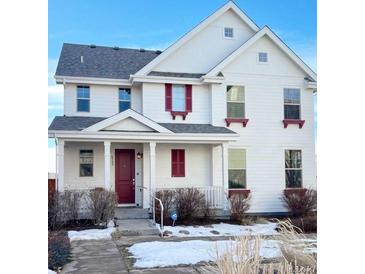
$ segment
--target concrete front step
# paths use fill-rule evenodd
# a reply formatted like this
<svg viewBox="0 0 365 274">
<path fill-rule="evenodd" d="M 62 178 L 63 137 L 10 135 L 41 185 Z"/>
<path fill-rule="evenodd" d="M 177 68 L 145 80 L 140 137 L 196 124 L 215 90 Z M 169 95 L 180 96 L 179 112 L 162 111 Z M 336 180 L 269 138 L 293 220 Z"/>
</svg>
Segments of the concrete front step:
<svg viewBox="0 0 365 274">
<path fill-rule="evenodd" d="M 152 220 L 146 219 L 125 219 L 121 220 L 117 220 L 117 226 L 118 224 L 117 230 L 122 234 L 120 235 L 129 236 L 136 236 L 155 235 L 159 235 L 160 233 L 159 229 L 152 223 Z"/>
<path fill-rule="evenodd" d="M 138 219 L 148 219 L 150 218 L 149 214 L 148 209 L 146 209 L 135 207 L 117 207 L 115 210 L 115 217 L 119 220 Z"/>
</svg>

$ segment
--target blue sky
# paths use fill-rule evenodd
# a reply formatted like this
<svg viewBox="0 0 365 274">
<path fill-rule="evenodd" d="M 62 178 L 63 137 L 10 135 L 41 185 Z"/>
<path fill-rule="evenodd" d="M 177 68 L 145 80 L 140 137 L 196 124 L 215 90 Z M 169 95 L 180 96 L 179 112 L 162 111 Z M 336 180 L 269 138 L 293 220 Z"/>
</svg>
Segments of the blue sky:
<svg viewBox="0 0 365 274">
<path fill-rule="evenodd" d="M 227 2 L 223 0 L 211 0 L 207 1 L 187 0 L 172 1 L 162 0 L 125 0 L 93 1 L 49 0 L 49 24 L 48 28 L 49 36 L 49 49 L 48 53 L 49 63 L 48 83 L 49 87 L 48 107 L 49 111 L 48 118 L 49 124 L 55 115 L 63 115 L 63 97 L 61 85 L 56 85 L 53 77 L 63 42 L 112 46 L 153 49 L 164 49 L 195 26 L 202 20 Z M 290 47 L 311 67 L 316 71 L 317 4 L 315 0 L 282 0 L 278 1 L 260 0 L 238 0 L 234 2 L 260 27 L 267 25 L 282 38 L 285 43 Z M 53 148 L 54 144 L 50 139 L 48 147 Z"/>
</svg>

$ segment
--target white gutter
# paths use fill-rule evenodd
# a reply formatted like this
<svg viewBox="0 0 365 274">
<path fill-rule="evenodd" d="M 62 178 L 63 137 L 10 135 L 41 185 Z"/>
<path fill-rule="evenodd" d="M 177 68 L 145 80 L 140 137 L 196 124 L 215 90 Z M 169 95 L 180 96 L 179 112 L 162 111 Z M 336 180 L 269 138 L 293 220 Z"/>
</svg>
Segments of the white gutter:
<svg viewBox="0 0 365 274">
<path fill-rule="evenodd" d="M 178 141 L 205 142 L 213 142 L 232 141 L 236 141 L 240 134 L 235 133 L 223 134 L 214 134 L 202 133 L 196 134 L 180 133 L 171 135 L 166 133 L 153 133 L 143 132 L 139 133 L 133 132 L 95 132 L 73 131 L 54 131 L 50 130 L 49 133 L 49 138 L 64 138 L 78 140 L 106 140 L 104 139 L 113 140 L 126 140 L 130 142 L 147 142 L 151 141 L 174 142 Z"/>
<path fill-rule="evenodd" d="M 64 76 L 55 75 L 54 77 L 56 81 L 56 83 L 61 84 L 69 83 L 82 84 L 100 84 L 105 85 L 132 86 L 132 84 L 130 80 L 126 79 L 113 79 L 105 78 L 85 77 Z"/>
</svg>

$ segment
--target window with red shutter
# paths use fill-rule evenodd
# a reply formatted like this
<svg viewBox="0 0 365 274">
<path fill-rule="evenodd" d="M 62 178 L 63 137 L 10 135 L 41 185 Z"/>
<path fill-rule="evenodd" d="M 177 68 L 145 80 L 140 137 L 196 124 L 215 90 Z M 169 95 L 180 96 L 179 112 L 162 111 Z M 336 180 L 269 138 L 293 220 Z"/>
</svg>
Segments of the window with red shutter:
<svg viewBox="0 0 365 274">
<path fill-rule="evenodd" d="M 171 152 L 171 165 L 172 177 L 185 177 L 185 150 L 181 149 L 172 149 Z"/>
</svg>

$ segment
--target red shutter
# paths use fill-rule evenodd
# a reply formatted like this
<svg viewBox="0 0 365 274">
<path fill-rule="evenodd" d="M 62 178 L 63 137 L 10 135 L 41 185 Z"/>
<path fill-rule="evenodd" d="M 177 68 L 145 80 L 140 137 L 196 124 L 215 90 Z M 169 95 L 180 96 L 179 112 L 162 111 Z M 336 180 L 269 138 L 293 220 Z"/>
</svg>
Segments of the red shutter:
<svg viewBox="0 0 365 274">
<path fill-rule="evenodd" d="M 172 84 L 165 84 L 165 110 L 167 111 L 171 111 L 172 109 Z"/>
<path fill-rule="evenodd" d="M 174 177 L 185 177 L 185 151 L 180 149 L 174 149 L 172 150 L 171 151 L 171 176 Z"/>
<path fill-rule="evenodd" d="M 186 112 L 192 112 L 192 85 L 186 85 L 185 87 L 186 91 L 185 97 L 186 103 L 185 101 L 186 105 Z"/>
<path fill-rule="evenodd" d="M 179 173 L 180 177 L 185 177 L 185 150 L 179 150 Z"/>
</svg>

